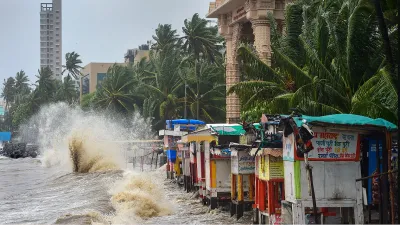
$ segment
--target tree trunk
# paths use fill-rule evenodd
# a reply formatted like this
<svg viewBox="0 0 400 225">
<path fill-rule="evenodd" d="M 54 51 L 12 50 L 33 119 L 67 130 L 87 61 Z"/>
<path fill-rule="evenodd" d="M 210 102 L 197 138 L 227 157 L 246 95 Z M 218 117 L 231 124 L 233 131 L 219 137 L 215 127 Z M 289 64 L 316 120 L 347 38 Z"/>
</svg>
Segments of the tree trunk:
<svg viewBox="0 0 400 225">
<path fill-rule="evenodd" d="M 386 25 L 383 13 L 380 2 L 382 0 L 374 0 L 377 17 L 379 25 L 379 29 L 383 39 L 385 50 L 386 59 L 390 67 L 390 70 L 393 74 L 394 70 L 394 63 L 391 48 L 390 42 L 388 34 L 388 30 Z"/>
</svg>

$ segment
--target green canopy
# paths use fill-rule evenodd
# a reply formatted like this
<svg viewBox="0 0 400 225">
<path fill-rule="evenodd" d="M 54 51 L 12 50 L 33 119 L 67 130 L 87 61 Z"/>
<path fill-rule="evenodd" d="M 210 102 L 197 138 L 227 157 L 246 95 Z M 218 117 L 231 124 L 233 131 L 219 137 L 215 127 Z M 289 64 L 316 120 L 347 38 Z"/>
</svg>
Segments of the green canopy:
<svg viewBox="0 0 400 225">
<path fill-rule="evenodd" d="M 219 135 L 235 136 L 244 135 L 245 133 L 245 131 L 241 125 L 233 124 L 232 125 L 228 124 L 212 124 L 210 125 L 209 125 L 212 131 L 216 132 Z"/>
<path fill-rule="evenodd" d="M 316 123 L 339 124 L 343 125 L 362 126 L 369 126 L 384 127 L 388 129 L 390 131 L 396 130 L 397 126 L 394 124 L 390 122 L 380 118 L 376 119 L 373 119 L 368 117 L 352 114 L 332 114 L 334 115 L 320 116 L 318 117 L 302 115 L 302 117 L 301 118 L 297 117 L 293 118 L 298 126 L 300 126 L 303 124 L 302 120 L 304 119 L 309 123 L 311 124 Z"/>
</svg>

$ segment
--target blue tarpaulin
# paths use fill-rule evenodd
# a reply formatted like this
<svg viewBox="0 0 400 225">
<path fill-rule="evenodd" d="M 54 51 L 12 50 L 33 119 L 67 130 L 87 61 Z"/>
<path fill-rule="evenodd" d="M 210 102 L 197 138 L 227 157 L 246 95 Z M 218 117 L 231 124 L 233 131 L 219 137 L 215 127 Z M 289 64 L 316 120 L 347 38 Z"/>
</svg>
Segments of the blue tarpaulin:
<svg viewBox="0 0 400 225">
<path fill-rule="evenodd" d="M 203 125 L 206 123 L 204 122 L 199 120 L 189 119 L 177 119 L 175 120 L 166 120 L 167 128 L 168 129 L 173 129 L 174 125 L 181 125 L 181 127 L 186 129 L 186 126 L 189 126 L 189 129 L 190 130 L 195 130 L 196 128 L 196 126 L 191 126 L 189 125 Z"/>
<path fill-rule="evenodd" d="M 10 141 L 11 139 L 11 132 L 0 132 L 0 141 Z"/>
</svg>

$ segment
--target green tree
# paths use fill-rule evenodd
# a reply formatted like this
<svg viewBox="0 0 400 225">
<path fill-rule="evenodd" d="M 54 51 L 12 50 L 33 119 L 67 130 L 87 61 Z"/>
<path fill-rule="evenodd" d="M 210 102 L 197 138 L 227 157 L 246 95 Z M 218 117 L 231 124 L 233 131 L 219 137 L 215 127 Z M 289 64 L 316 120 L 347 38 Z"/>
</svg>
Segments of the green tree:
<svg viewBox="0 0 400 225">
<path fill-rule="evenodd" d="M 22 70 L 16 74 L 15 79 L 15 96 L 16 104 L 20 104 L 20 103 L 24 97 L 25 98 L 30 92 L 30 90 L 28 82 L 29 82 L 29 78 L 28 78 L 23 70 Z"/>
<path fill-rule="evenodd" d="M 80 104 L 82 109 L 86 110 L 92 108 L 92 106 L 96 92 L 94 92 L 92 93 L 86 94 L 82 96 Z"/>
<path fill-rule="evenodd" d="M 59 101 L 64 101 L 69 103 L 70 104 L 74 103 L 78 98 L 78 94 L 79 95 L 76 89 L 75 84 L 71 77 L 68 75 L 69 76 L 65 77 L 64 82 L 60 83 L 56 93 L 56 100 Z"/>
<path fill-rule="evenodd" d="M 215 64 L 203 59 L 199 60 L 198 64 L 198 77 L 195 76 L 195 71 L 193 66 L 194 62 L 187 62 L 192 65 L 184 64 L 182 70 L 186 77 L 181 76 L 183 80 L 186 79 L 188 84 L 188 102 L 190 111 L 193 115 L 197 115 L 197 103 L 199 103 L 199 119 L 210 122 L 221 121 L 225 120 L 225 91 L 226 93 L 225 84 L 225 68 L 222 64 L 223 62 L 221 57 L 218 57 Z M 199 82 L 199 96 L 197 99 L 197 91 L 196 87 Z"/>
<path fill-rule="evenodd" d="M 351 1 L 345 0 L 315 1 L 301 0 L 288 5 L 286 12 L 286 22 L 287 26 L 286 35 L 280 36 L 273 21 L 272 32 L 273 67 L 268 66 L 259 59 L 251 48 L 244 46 L 239 48 L 239 56 L 243 63 L 242 70 L 247 77 L 252 79 L 240 83 L 232 87 L 229 91 L 238 94 L 245 109 L 255 112 L 254 106 L 258 106 L 258 112 L 286 113 L 289 108 L 298 108 L 302 113 L 310 115 L 322 115 L 336 113 L 346 113 L 357 112 L 364 115 L 369 115 L 364 98 L 362 103 L 360 96 L 366 96 L 368 85 L 380 81 L 382 86 L 387 88 L 375 93 L 376 101 L 384 100 L 383 96 L 393 96 L 394 89 L 390 87 L 391 81 L 387 80 L 382 71 L 385 61 L 383 43 L 380 37 L 374 7 L 370 1 L 365 0 Z M 393 121 L 383 108 L 378 107 L 373 115 L 386 115 L 385 118 Z M 386 104 L 393 104 L 389 108 L 393 109 L 397 108 L 397 97 L 395 105 L 391 100 Z M 364 111 L 360 110 L 363 105 Z"/>
<path fill-rule="evenodd" d="M 172 29 L 170 24 L 159 24 L 157 29 L 155 31 L 155 35 L 152 36 L 155 42 L 152 46 L 152 49 L 158 52 L 163 51 L 168 51 L 168 49 L 173 48 L 180 45 L 179 34 L 178 36 L 177 31 Z"/>
<path fill-rule="evenodd" d="M 56 91 L 57 91 L 56 87 L 56 83 L 52 77 L 53 73 L 49 67 L 44 67 L 39 70 L 38 71 L 38 75 L 36 75 L 37 79 L 36 84 L 36 89 L 33 95 L 39 97 L 39 99 L 40 103 L 45 104 L 49 103 L 54 99 Z"/>
<path fill-rule="evenodd" d="M 105 79 L 102 84 L 102 87 L 97 90 L 94 99 L 93 99 L 95 107 L 120 113 L 125 115 L 133 112 L 135 109 L 136 102 L 142 97 L 133 92 L 134 86 L 134 80 L 131 75 L 132 75 L 127 67 L 118 65 L 113 65 L 108 71 Z"/>
<path fill-rule="evenodd" d="M 79 79 L 81 75 L 80 71 L 83 67 L 80 66 L 81 62 L 82 63 L 81 59 L 79 59 L 80 55 L 78 53 L 74 52 L 69 52 L 71 53 L 66 53 L 65 57 L 66 63 L 66 65 L 63 65 L 64 70 L 63 70 L 62 74 L 67 71 L 69 75 L 70 75 L 75 79 Z"/>
<path fill-rule="evenodd" d="M 182 28 L 184 36 L 182 37 L 183 43 L 183 48 L 187 54 L 191 55 L 194 58 L 195 62 L 194 66 L 195 70 L 195 76 L 197 77 L 196 94 L 196 118 L 199 119 L 200 107 L 200 81 L 199 66 L 197 65 L 201 57 L 214 61 L 216 56 L 220 53 L 218 51 L 219 49 L 217 44 L 222 41 L 218 36 L 217 29 L 214 27 L 207 27 L 208 21 L 202 18 L 201 19 L 197 13 L 192 16 L 191 20 L 185 19 L 184 23 L 184 27 Z"/>
<path fill-rule="evenodd" d="M 15 80 L 13 77 L 9 77 L 6 81 L 6 78 L 3 83 L 3 89 L 2 96 L 6 102 L 5 109 L 6 111 L 10 105 L 10 103 L 12 103 L 14 102 L 15 94 Z"/>
<path fill-rule="evenodd" d="M 147 96 L 148 101 L 154 101 L 156 106 L 153 105 L 154 112 L 159 119 L 154 121 L 156 126 L 162 126 L 163 121 L 167 119 L 173 119 L 178 117 L 180 108 L 179 104 L 180 100 L 177 94 L 184 84 L 181 81 L 178 70 L 181 60 L 179 51 L 171 48 L 167 54 L 154 51 L 150 53 L 150 60 L 151 68 L 145 71 L 144 75 L 141 79 L 140 85 L 142 89 L 143 94 Z"/>
</svg>

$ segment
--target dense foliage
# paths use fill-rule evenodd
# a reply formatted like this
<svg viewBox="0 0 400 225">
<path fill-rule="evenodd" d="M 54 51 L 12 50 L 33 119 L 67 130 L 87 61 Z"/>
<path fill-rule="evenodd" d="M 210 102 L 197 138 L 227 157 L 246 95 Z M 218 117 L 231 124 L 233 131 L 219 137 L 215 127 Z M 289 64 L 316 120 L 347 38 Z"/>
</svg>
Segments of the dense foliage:
<svg viewBox="0 0 400 225">
<path fill-rule="evenodd" d="M 397 39 L 393 35 L 397 29 L 394 18 L 395 1 L 390 0 L 380 1 L 382 13 L 377 13 L 378 9 L 372 0 L 299 0 L 287 5 L 286 10 L 286 30 L 284 34 L 277 32 L 276 23 L 270 14 L 273 57 L 272 66 L 269 66 L 259 59 L 253 48 L 248 45 L 242 44 L 238 49 L 242 72 L 247 79 L 232 87 L 229 91 L 237 93 L 240 98 L 242 106 L 242 116 L 247 120 L 258 120 L 262 112 L 273 113 L 288 113 L 290 108 L 296 108 L 302 113 L 309 115 L 322 115 L 338 113 L 352 113 L 364 115 L 375 118 L 380 117 L 396 123 L 398 106 L 396 83 L 397 79 L 392 59 L 398 56 Z M 390 37 L 385 44 L 384 33 Z M 382 22 L 388 29 L 381 29 Z M 386 17 L 380 18 L 380 14 Z"/>
<path fill-rule="evenodd" d="M 159 129 L 163 127 L 166 119 L 184 118 L 186 105 L 187 117 L 199 119 L 209 122 L 223 122 L 225 118 L 225 72 L 224 61 L 221 54 L 222 38 L 218 36 L 217 27 L 208 25 L 208 21 L 195 14 L 192 18 L 184 21 L 183 36 L 179 37 L 177 30 L 172 29 L 170 24 L 160 24 L 155 31 L 148 61 L 144 59 L 128 66 L 114 65 L 109 70 L 101 88 L 97 89 L 95 95 L 83 96 L 82 107 L 112 110 L 125 115 L 138 110 L 145 117 L 153 120 L 154 129 Z M 186 102 L 185 99 L 185 86 L 186 88 Z"/>
<path fill-rule="evenodd" d="M 64 82 L 53 79 L 52 72 L 49 67 L 45 67 L 38 70 L 37 79 L 34 84 L 29 84 L 29 79 L 23 71 L 18 72 L 15 77 L 10 77 L 3 82 L 3 91 L 2 96 L 6 102 L 5 107 L 5 114 L 0 129 L 10 131 L 16 130 L 19 125 L 28 119 L 36 112 L 39 110 L 40 106 L 54 102 L 62 101 L 67 102 L 70 104 L 77 102 L 79 94 L 71 77 L 67 76 Z"/>
<path fill-rule="evenodd" d="M 125 66 L 115 64 L 109 69 L 102 85 L 97 88 L 96 92 L 82 96 L 80 100 L 81 107 L 85 110 L 100 110 L 109 111 L 121 118 L 130 118 L 132 114 L 139 112 L 144 117 L 153 121 L 154 129 L 163 128 L 166 119 L 183 118 L 186 110 L 188 118 L 195 118 L 210 122 L 223 122 L 225 118 L 225 72 L 224 61 L 221 54 L 222 40 L 218 34 L 216 26 L 209 26 L 207 21 L 196 14 L 190 19 L 185 20 L 182 30 L 183 36 L 179 36 L 175 30 L 169 24 L 159 25 L 153 37 L 154 41 L 139 47 L 143 50 L 149 49 L 149 44 L 153 43 L 150 47 L 150 55 L 148 59 L 143 59 Z M 8 110 L 11 123 L 9 122 L 10 127 L 16 127 L 31 116 L 41 105 L 59 101 L 65 101 L 71 104 L 76 103 L 77 97 L 73 84 L 73 80 L 82 78 L 80 71 L 82 62 L 76 52 L 72 52 L 65 55 L 66 64 L 63 72 L 69 75 L 62 84 L 51 79 L 51 69 L 43 68 L 38 72 L 36 84 L 34 89 L 29 88 L 27 77 L 23 79 L 18 75 L 5 80 L 3 91 L 3 97 L 11 106 Z M 16 85 L 22 83 L 27 85 Z M 20 98 L 16 96 L 24 96 Z"/>
<path fill-rule="evenodd" d="M 272 15 L 268 15 L 271 27 L 271 48 L 273 52 L 272 67 L 260 60 L 252 45 L 243 43 L 237 49 L 241 71 L 242 82 L 233 86 L 227 93 L 237 93 L 241 102 L 243 119 L 249 121 L 258 121 L 261 113 L 288 113 L 291 108 L 296 108 L 302 113 L 310 115 L 323 115 L 335 113 L 353 113 L 374 117 L 380 117 L 397 123 L 398 100 L 397 95 L 397 68 L 394 62 L 398 55 L 397 40 L 394 35 L 399 31 L 396 22 L 398 18 L 396 0 L 298 0 L 286 6 L 286 28 L 281 34 Z M 209 25 L 208 21 L 195 14 L 192 18 L 185 20 L 182 29 L 182 36 L 168 24 L 160 24 L 153 35 L 153 40 L 139 47 L 143 50 L 151 49 L 149 57 L 125 66 L 115 65 L 110 68 L 101 86 L 97 88 L 96 92 L 81 96 L 80 104 L 83 110 L 106 110 L 129 119 L 132 114 L 139 112 L 144 118 L 153 120 L 153 129 L 163 128 L 166 119 L 173 119 L 186 117 L 199 119 L 212 123 L 225 121 L 225 61 L 223 55 L 223 39 L 219 36 L 217 27 Z M 16 76 L 4 80 L 2 96 L 6 102 L 6 115 L 0 129 L 7 130 L 16 128 L 38 110 L 41 105 L 59 101 L 65 101 L 71 104 L 77 103 L 78 95 L 74 89 L 73 80 L 81 78 L 79 54 L 72 52 L 66 54 L 66 64 L 63 72 L 70 74 L 63 83 L 52 80 L 50 68 L 43 68 L 38 71 L 37 80 L 33 88 L 28 84 L 29 80 L 23 71 L 18 72 Z"/>
</svg>

